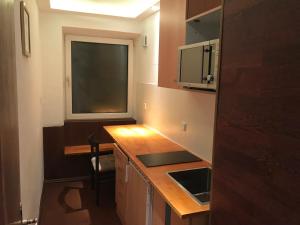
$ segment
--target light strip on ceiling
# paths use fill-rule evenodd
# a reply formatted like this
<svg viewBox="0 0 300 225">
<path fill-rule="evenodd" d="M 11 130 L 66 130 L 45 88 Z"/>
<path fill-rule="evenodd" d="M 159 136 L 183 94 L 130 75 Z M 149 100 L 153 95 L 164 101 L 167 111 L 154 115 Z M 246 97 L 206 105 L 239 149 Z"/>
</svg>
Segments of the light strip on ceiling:
<svg viewBox="0 0 300 225">
<path fill-rule="evenodd" d="M 95 1 L 81 0 L 50 0 L 50 8 L 60 10 L 70 11 L 77 12 L 88 13 L 104 15 L 123 17 L 134 18 L 138 17 L 141 14 L 155 5 L 160 0 L 145 0 L 125 1 L 120 4 L 108 3 L 103 3 Z"/>
</svg>

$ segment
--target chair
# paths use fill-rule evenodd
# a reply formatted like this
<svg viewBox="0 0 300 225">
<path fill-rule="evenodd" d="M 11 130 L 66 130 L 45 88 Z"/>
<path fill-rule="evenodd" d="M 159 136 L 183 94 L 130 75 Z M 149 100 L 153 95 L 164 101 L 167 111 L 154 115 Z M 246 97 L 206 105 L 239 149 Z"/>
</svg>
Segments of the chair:
<svg viewBox="0 0 300 225">
<path fill-rule="evenodd" d="M 91 180 L 92 188 L 95 188 L 96 194 L 96 203 L 98 207 L 100 202 L 99 200 L 100 196 L 99 197 L 100 191 L 100 180 L 104 180 L 105 179 L 114 177 L 115 173 L 115 161 L 113 153 L 113 151 L 105 151 L 101 152 L 99 146 L 100 142 L 95 139 L 95 137 L 94 133 L 90 135 L 89 134 L 88 141 L 89 142 L 91 149 L 90 159 L 91 161 Z"/>
</svg>

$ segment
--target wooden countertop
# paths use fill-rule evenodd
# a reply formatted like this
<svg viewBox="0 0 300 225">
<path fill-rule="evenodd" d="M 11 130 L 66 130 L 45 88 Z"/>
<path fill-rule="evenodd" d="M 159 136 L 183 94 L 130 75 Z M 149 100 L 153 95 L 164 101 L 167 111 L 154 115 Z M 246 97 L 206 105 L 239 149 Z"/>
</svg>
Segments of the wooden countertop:
<svg viewBox="0 0 300 225">
<path fill-rule="evenodd" d="M 178 215 L 181 219 L 186 217 L 198 214 L 204 214 L 209 212 L 209 205 L 202 205 L 195 200 L 172 180 L 167 174 L 167 172 L 172 171 L 206 167 L 210 166 L 209 162 L 204 161 L 154 167 L 146 168 L 135 155 L 151 153 L 156 153 L 185 150 L 180 146 L 172 142 L 151 129 L 147 128 L 142 125 L 122 125 L 120 126 L 105 126 L 104 128 L 112 137 L 118 145 L 124 152 L 138 169 L 145 175 L 155 188 Z"/>
<path fill-rule="evenodd" d="M 64 155 L 70 156 L 79 155 L 89 154 L 91 153 L 91 149 L 90 145 L 80 145 L 76 146 L 65 146 L 64 149 Z M 99 144 L 99 151 L 103 153 L 109 152 L 113 150 L 114 148 L 114 144 L 112 143 L 105 143 L 103 144 Z"/>
</svg>

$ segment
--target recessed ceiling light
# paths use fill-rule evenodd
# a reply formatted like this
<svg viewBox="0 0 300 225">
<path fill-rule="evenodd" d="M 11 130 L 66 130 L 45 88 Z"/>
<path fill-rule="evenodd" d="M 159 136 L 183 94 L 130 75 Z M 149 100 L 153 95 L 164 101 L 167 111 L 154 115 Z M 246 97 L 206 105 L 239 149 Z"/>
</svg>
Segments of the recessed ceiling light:
<svg viewBox="0 0 300 225">
<path fill-rule="evenodd" d="M 122 17 L 135 18 L 137 17 L 145 11 L 151 8 L 153 10 L 151 7 L 155 7 L 156 11 L 160 9 L 153 5 L 159 2 L 159 0 L 117 0 L 113 1 L 109 0 L 50 0 L 50 8 L 54 9 L 70 11 L 77 12 L 97 14 Z"/>
</svg>

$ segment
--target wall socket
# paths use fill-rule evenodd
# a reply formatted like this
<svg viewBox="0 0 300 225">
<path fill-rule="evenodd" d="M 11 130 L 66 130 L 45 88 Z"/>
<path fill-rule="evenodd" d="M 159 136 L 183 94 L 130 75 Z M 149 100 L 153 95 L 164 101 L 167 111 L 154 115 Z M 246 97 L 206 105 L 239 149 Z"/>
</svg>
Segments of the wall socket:
<svg viewBox="0 0 300 225">
<path fill-rule="evenodd" d="M 186 132 L 187 131 L 187 127 L 188 125 L 186 121 L 182 121 L 181 123 L 181 127 L 182 131 Z"/>
</svg>

